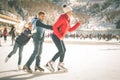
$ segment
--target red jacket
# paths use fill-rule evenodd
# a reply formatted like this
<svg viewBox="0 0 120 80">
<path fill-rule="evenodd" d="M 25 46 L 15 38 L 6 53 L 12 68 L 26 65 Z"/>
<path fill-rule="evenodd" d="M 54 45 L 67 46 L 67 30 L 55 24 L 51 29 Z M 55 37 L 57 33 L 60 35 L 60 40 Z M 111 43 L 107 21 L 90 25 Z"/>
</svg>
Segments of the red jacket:
<svg viewBox="0 0 120 80">
<path fill-rule="evenodd" d="M 72 32 L 73 31 L 80 26 L 80 23 L 76 23 L 73 27 L 70 27 L 70 19 L 67 14 L 63 14 L 58 18 L 57 22 L 53 25 L 53 32 L 59 39 L 64 38 L 67 33 L 68 32 Z"/>
</svg>

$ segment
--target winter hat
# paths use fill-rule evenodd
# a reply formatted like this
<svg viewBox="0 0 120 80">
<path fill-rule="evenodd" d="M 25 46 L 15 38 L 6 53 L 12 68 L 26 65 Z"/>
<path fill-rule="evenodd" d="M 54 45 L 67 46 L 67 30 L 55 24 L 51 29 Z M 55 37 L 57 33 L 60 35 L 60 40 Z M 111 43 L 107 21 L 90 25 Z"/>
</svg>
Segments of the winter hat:
<svg viewBox="0 0 120 80">
<path fill-rule="evenodd" d="M 63 4 L 63 9 L 64 13 L 66 13 L 73 10 L 72 9 L 70 6 L 64 5 Z"/>
</svg>

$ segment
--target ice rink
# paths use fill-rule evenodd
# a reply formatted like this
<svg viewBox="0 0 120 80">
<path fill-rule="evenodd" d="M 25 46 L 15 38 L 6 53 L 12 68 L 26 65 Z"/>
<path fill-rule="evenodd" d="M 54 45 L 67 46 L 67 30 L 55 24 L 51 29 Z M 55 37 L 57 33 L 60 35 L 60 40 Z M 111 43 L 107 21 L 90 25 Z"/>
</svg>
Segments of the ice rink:
<svg viewBox="0 0 120 80">
<path fill-rule="evenodd" d="M 12 50 L 13 46 L 10 46 L 10 40 L 5 43 L 3 41 L 2 45 L 3 44 L 1 48 L 0 46 L 0 80 L 120 80 L 120 44 L 119 42 L 115 42 L 109 41 L 110 42 L 102 41 L 88 41 L 70 40 L 65 40 L 66 48 L 67 49 L 64 62 L 66 67 L 68 68 L 68 72 L 64 73 L 57 72 L 53 73 L 51 73 L 46 69 L 44 70 L 46 71 L 42 73 L 40 72 L 35 72 L 31 74 L 26 72 L 22 70 L 18 71 L 17 68 L 18 57 L 18 53 L 17 53 L 11 57 L 7 63 L 4 62 L 5 58 L 9 53 Z M 54 44 L 51 40 L 45 40 L 43 48 L 43 52 L 41 56 L 41 65 L 44 69 L 45 68 L 44 65 L 50 60 L 57 51 L 57 50 Z M 32 53 L 33 51 L 33 46 L 32 39 L 24 48 L 23 53 L 22 66 L 24 65 Z M 34 61 L 33 64 L 31 66 L 32 70 L 34 70 Z M 59 61 L 56 61 L 56 65 L 57 67 L 57 62 Z"/>
</svg>

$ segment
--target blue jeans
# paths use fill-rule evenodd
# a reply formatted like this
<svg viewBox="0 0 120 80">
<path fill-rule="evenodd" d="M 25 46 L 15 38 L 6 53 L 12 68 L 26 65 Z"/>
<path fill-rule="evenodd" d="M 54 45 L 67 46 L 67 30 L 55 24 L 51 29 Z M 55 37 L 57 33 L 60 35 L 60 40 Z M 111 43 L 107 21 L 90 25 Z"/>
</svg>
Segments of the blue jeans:
<svg viewBox="0 0 120 80">
<path fill-rule="evenodd" d="M 14 54 L 15 54 L 18 48 L 19 48 L 19 54 L 18 65 L 22 64 L 21 63 L 22 55 L 23 48 L 23 45 L 19 45 L 16 41 L 13 48 L 13 50 L 8 54 L 8 58 L 9 58 Z"/>
<path fill-rule="evenodd" d="M 30 66 L 33 62 L 36 58 L 36 62 L 35 66 L 39 66 L 40 64 L 41 55 L 42 51 L 43 44 L 43 40 L 40 40 L 36 38 L 33 38 L 34 48 L 34 50 L 31 56 L 28 61 L 27 60 L 26 66 L 30 67 Z"/>
<path fill-rule="evenodd" d="M 58 50 L 58 51 L 54 56 L 52 59 L 52 61 L 54 61 L 58 58 L 60 57 L 60 58 L 59 62 L 63 62 L 64 60 L 64 58 L 66 50 L 63 40 L 58 39 L 56 35 L 52 34 L 52 39 L 54 42 Z"/>
</svg>

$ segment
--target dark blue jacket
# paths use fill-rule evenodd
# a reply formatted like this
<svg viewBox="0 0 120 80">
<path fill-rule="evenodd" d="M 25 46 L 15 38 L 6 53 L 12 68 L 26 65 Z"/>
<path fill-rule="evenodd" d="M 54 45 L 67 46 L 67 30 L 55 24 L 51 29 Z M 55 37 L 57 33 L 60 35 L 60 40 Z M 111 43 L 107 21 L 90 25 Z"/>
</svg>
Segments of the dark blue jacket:
<svg viewBox="0 0 120 80">
<path fill-rule="evenodd" d="M 22 33 L 16 38 L 16 42 L 21 45 L 25 45 L 30 39 L 32 37 L 28 35 L 31 34 L 31 30 L 30 30 L 27 28 L 26 28 L 23 33 Z"/>
</svg>

